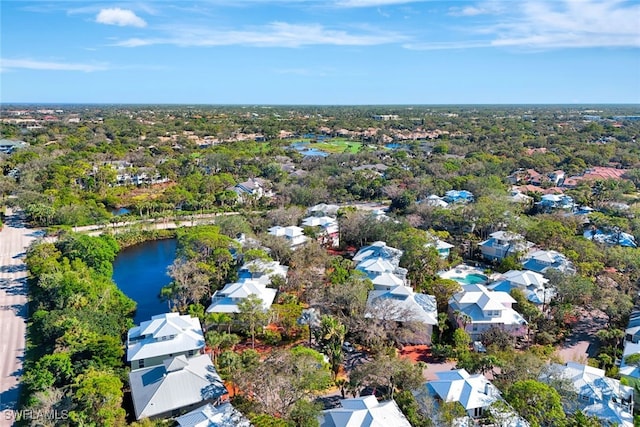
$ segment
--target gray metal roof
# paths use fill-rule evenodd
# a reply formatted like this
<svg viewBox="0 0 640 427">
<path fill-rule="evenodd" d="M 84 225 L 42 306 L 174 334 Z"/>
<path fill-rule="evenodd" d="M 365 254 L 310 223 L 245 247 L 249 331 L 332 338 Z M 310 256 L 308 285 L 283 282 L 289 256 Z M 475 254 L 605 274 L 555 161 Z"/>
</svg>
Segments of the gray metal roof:
<svg viewBox="0 0 640 427">
<path fill-rule="evenodd" d="M 213 400 L 227 393 L 225 386 L 216 371 L 208 355 L 201 355 L 188 359 L 183 356 L 170 359 L 163 365 L 132 371 L 129 376 L 134 408 L 137 419 L 153 416 L 201 402 Z"/>
</svg>

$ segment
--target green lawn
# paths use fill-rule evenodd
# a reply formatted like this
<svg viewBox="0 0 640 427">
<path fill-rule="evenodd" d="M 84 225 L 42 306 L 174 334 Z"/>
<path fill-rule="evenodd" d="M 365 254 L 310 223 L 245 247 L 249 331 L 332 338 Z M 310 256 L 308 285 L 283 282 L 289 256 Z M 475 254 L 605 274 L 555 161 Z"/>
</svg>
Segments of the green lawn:
<svg viewBox="0 0 640 427">
<path fill-rule="evenodd" d="M 315 142 L 309 143 L 309 148 L 313 148 L 324 151 L 328 153 L 334 154 L 341 153 L 357 153 L 362 145 L 359 141 L 353 141 L 343 138 L 335 138 L 322 142 Z"/>
</svg>

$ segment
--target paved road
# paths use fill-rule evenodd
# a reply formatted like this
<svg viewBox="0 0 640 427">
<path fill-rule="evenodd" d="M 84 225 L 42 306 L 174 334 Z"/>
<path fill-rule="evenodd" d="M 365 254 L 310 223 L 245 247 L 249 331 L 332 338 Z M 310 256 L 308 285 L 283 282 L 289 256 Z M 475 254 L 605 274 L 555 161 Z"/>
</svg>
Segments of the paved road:
<svg viewBox="0 0 640 427">
<path fill-rule="evenodd" d="M 24 224 L 18 214 L 14 214 L 11 210 L 7 208 L 7 216 L 4 227 L 0 233 L 0 427 L 12 426 L 11 411 L 17 409 L 17 402 L 19 395 L 19 379 L 22 372 L 22 364 L 24 356 L 27 312 L 26 267 L 23 258 L 24 253 L 31 242 L 42 234 L 37 230 L 25 228 Z"/>
</svg>

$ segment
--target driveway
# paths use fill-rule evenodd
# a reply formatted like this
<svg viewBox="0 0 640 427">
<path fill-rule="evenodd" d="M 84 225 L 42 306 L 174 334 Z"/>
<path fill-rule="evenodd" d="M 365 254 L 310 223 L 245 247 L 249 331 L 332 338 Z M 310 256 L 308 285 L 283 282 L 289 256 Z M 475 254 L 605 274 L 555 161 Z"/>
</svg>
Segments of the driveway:
<svg viewBox="0 0 640 427">
<path fill-rule="evenodd" d="M 599 341 L 595 334 L 606 327 L 607 323 L 607 318 L 605 314 L 598 310 L 587 311 L 582 309 L 579 314 L 578 321 L 571 334 L 565 339 L 564 343 L 557 348 L 557 353 L 564 363 L 571 361 L 586 364 L 587 358 L 591 358 L 595 357 L 599 348 Z"/>
<path fill-rule="evenodd" d="M 0 412 L 0 427 L 9 426 L 13 424 L 11 411 L 17 409 L 19 394 L 19 380 L 22 373 L 25 346 L 26 324 L 28 314 L 26 280 L 27 273 L 24 261 L 24 254 L 30 243 L 43 234 L 39 231 L 25 228 L 24 223 L 20 215 L 8 209 L 4 227 L 0 233 Z"/>
</svg>

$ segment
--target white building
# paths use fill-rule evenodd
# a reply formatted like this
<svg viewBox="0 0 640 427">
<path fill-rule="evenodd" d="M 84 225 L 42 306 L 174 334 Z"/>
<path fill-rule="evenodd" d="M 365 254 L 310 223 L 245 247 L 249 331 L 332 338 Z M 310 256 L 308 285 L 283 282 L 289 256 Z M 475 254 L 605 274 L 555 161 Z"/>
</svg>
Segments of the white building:
<svg viewBox="0 0 640 427">
<path fill-rule="evenodd" d="M 500 392 L 484 375 L 480 374 L 471 375 L 464 369 L 436 372 L 437 379 L 426 383 L 426 387 L 427 393 L 438 401 L 450 403 L 455 402 L 459 403 L 464 409 L 470 419 L 478 419 L 487 415 L 487 410 L 495 403 L 502 400 Z M 504 417 L 509 419 L 508 423 L 499 425 L 506 427 L 528 427 L 529 423 L 519 417 L 515 412 L 512 412 L 509 417 Z M 459 420 L 467 423 L 460 425 L 474 425 L 467 420 Z"/>
<path fill-rule="evenodd" d="M 549 281 L 543 275 L 532 271 L 524 270 L 511 270 L 501 275 L 495 282 L 488 285 L 487 288 L 493 291 L 500 291 L 509 293 L 514 289 L 520 289 L 530 302 L 539 305 L 544 305 L 549 303 L 555 294 L 554 289 L 546 287 Z"/>
<path fill-rule="evenodd" d="M 564 365 L 552 363 L 540 376 L 540 381 L 553 385 L 555 381 L 561 381 L 569 382 L 572 390 L 577 395 L 573 405 L 566 405 L 565 410 L 571 413 L 579 409 L 586 415 L 598 417 L 605 426 L 633 427 L 634 392 L 633 387 L 622 385 L 619 380 L 607 377 L 604 370 L 573 362 L 568 362 Z"/>
<path fill-rule="evenodd" d="M 524 252 L 533 246 L 533 243 L 526 241 L 522 235 L 506 231 L 498 231 L 489 235 L 489 239 L 484 241 L 479 244 L 481 253 L 485 259 L 492 261 L 500 261 L 507 256 Z"/>
<path fill-rule="evenodd" d="M 412 427 L 406 418 L 397 405 L 394 400 L 379 402 L 374 395 L 368 396 L 341 400 L 341 407 L 323 411 L 319 418 L 320 427 Z"/>
<path fill-rule="evenodd" d="M 182 355 L 189 357 L 199 354 L 200 350 L 204 348 L 205 342 L 199 319 L 188 315 L 181 315 L 177 313 L 167 313 L 154 316 L 150 321 L 146 321 L 128 331 L 127 340 L 127 360 L 131 365 L 131 369 L 134 370 L 162 364 L 163 360 L 167 358 Z"/>
<path fill-rule="evenodd" d="M 291 247 L 292 248 L 296 248 L 301 245 L 305 243 L 308 239 L 304 234 L 303 229 L 297 226 L 291 226 L 283 227 L 279 226 L 275 226 L 268 229 L 268 233 L 273 236 L 282 237 L 286 239 Z"/>
<path fill-rule="evenodd" d="M 462 285 L 462 291 L 453 295 L 449 302 L 449 314 L 451 319 L 468 333 L 473 340 L 478 340 L 483 332 L 493 327 L 498 327 L 516 336 L 524 336 L 527 332 L 527 322 L 521 315 L 512 308 L 512 304 L 516 302 L 510 295 L 504 292 L 489 291 L 484 285 Z"/>
<path fill-rule="evenodd" d="M 327 216 L 312 216 L 304 219 L 302 223 L 303 226 L 317 228 L 318 232 L 316 234 L 318 241 L 325 246 L 334 247 L 339 247 L 339 228 L 337 220 L 335 218 Z"/>
<path fill-rule="evenodd" d="M 205 354 L 189 359 L 183 356 L 174 357 L 166 360 L 161 365 L 132 371 L 129 375 L 131 392 L 136 419 L 149 418 L 162 418 L 176 415 L 182 411 L 189 410 L 206 403 L 217 402 L 227 391 L 221 379 L 217 373 L 209 355 Z"/>
<path fill-rule="evenodd" d="M 559 252 L 551 250 L 536 250 L 527 254 L 524 258 L 523 266 L 525 269 L 540 273 L 544 273 L 550 269 L 554 269 L 567 274 L 575 274 L 576 270 L 572 263 L 566 257 L 566 256 Z"/>
<path fill-rule="evenodd" d="M 180 427 L 251 427 L 251 423 L 238 411 L 233 407 L 231 403 L 224 403 L 218 406 L 215 406 L 211 404 L 207 404 L 177 418 L 176 421 Z"/>
</svg>

